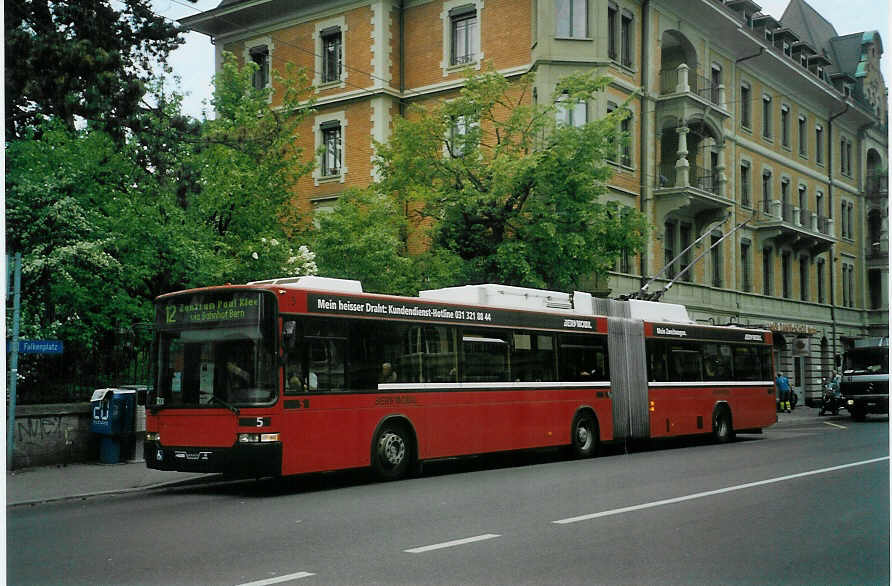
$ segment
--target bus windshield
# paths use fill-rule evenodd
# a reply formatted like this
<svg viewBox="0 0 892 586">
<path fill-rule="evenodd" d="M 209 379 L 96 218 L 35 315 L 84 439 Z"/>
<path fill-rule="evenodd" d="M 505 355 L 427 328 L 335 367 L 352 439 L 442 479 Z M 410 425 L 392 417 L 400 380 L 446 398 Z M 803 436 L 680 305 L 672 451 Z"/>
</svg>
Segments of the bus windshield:
<svg viewBox="0 0 892 586">
<path fill-rule="evenodd" d="M 167 299 L 157 305 L 156 322 L 158 334 L 157 392 L 154 407 L 233 407 L 271 404 L 277 397 L 274 324 L 274 298 L 257 291 L 209 293 Z"/>
</svg>

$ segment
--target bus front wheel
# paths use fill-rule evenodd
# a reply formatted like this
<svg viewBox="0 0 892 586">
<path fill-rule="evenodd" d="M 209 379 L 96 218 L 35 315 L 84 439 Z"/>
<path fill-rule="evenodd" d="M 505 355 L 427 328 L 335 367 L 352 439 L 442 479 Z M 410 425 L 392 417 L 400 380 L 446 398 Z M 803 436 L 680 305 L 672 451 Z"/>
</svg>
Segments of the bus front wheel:
<svg viewBox="0 0 892 586">
<path fill-rule="evenodd" d="M 589 413 L 583 412 L 575 416 L 571 430 L 572 452 L 575 457 L 580 458 L 585 458 L 593 456 L 596 453 L 598 445 L 597 426 L 593 415 Z"/>
<path fill-rule="evenodd" d="M 407 474 L 412 458 L 412 447 L 410 435 L 403 426 L 396 424 L 386 424 L 381 428 L 376 437 L 373 446 L 373 468 L 377 476 L 383 480 L 393 480 L 401 478 Z"/>
</svg>

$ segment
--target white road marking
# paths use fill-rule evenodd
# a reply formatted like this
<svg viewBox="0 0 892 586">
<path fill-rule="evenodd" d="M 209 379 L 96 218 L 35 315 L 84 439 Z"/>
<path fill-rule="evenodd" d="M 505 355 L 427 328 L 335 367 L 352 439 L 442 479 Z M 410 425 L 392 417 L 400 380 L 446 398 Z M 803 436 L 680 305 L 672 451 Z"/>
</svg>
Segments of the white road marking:
<svg viewBox="0 0 892 586">
<path fill-rule="evenodd" d="M 830 422 L 825 421 L 824 423 L 827 425 L 835 427 L 841 429 L 847 429 L 847 427 L 840 425 L 835 424 Z"/>
<path fill-rule="evenodd" d="M 567 524 L 651 508 L 732 492 L 786 481 L 799 478 L 831 472 L 853 467 L 889 460 L 889 456 L 867 460 L 784 476 L 715 490 L 702 492 L 689 495 L 646 503 L 584 515 L 553 521 L 556 524 Z"/>
<path fill-rule="evenodd" d="M 266 586 L 313 576 L 315 575 L 314 573 L 304 572 L 299 572 L 291 574 L 284 575 L 267 579 L 241 584 L 237 586 Z"/>
<path fill-rule="evenodd" d="M 496 538 L 501 536 L 497 534 L 484 534 L 478 536 L 455 540 L 436 544 L 412 548 L 403 551 L 407 553 L 420 553 L 471 543 Z"/>
</svg>

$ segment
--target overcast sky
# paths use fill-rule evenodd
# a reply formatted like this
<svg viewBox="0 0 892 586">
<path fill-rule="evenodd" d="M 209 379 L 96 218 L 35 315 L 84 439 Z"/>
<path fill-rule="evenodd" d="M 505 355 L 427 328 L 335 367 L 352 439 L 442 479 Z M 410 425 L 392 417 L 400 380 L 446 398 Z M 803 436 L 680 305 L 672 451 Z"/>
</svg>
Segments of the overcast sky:
<svg viewBox="0 0 892 586">
<path fill-rule="evenodd" d="M 888 37 L 889 23 L 888 0 L 810 0 L 809 4 L 834 26 L 839 35 L 878 29 L 884 44 L 883 71 L 887 86 L 891 79 L 889 66 L 892 43 Z M 214 49 L 207 36 L 196 33 L 186 33 L 187 43 L 172 55 L 171 61 L 175 74 L 181 77 L 181 89 L 188 94 L 184 102 L 185 113 L 199 117 L 203 108 L 202 102 L 209 100 L 211 92 L 211 78 L 214 71 Z M 219 5 L 220 0 L 199 0 L 195 4 L 182 0 L 153 0 L 153 8 L 159 14 L 174 20 L 212 9 Z M 756 0 L 762 7 L 762 11 L 780 20 L 789 0 Z"/>
</svg>

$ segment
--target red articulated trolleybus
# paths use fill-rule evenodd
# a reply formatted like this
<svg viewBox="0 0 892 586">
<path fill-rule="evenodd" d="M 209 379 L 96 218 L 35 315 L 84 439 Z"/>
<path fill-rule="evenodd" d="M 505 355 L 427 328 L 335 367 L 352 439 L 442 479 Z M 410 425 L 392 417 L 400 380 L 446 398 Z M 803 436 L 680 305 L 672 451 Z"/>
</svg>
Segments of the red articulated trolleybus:
<svg viewBox="0 0 892 586">
<path fill-rule="evenodd" d="M 156 381 L 148 402 L 145 459 L 149 468 L 256 475 L 284 475 L 371 466 L 381 479 L 400 478 L 422 461 L 474 454 L 566 445 L 579 457 L 595 455 L 599 442 L 712 433 L 718 441 L 730 441 L 736 431 L 757 431 L 776 422 L 770 332 L 736 327 L 707 327 L 691 322 L 683 306 L 646 301 L 609 301 L 576 291 L 572 294 L 496 285 L 478 285 L 423 291 L 415 298 L 363 293 L 360 282 L 316 277 L 301 277 L 191 290 L 163 295 L 156 302 Z"/>
</svg>

